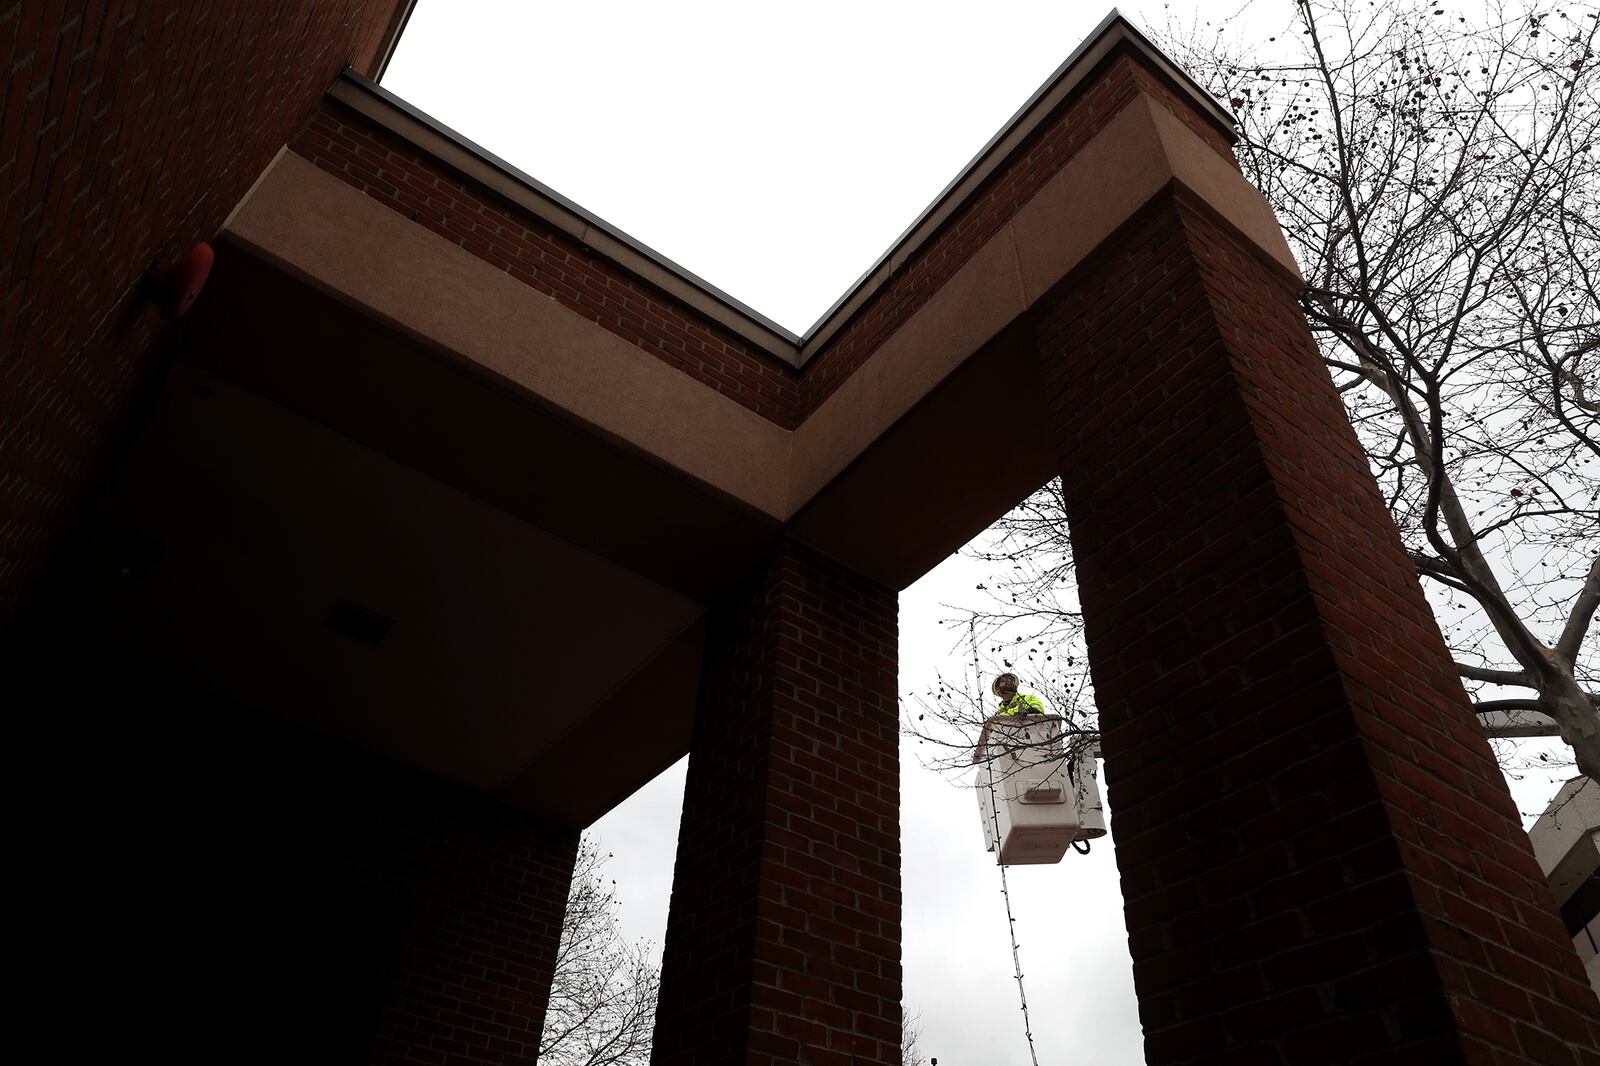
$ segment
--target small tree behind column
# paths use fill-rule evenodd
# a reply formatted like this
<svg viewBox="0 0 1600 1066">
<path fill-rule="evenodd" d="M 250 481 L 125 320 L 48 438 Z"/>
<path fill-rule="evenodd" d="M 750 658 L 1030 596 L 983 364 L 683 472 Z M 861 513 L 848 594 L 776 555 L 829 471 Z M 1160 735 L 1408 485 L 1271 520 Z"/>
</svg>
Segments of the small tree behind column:
<svg viewBox="0 0 1600 1066">
<path fill-rule="evenodd" d="M 606 858 L 595 839 L 584 838 L 573 873 L 539 1057 L 542 1066 L 644 1066 L 649 1060 L 659 974 L 642 945 L 625 942 L 616 920 L 617 900 L 613 883 L 601 875 Z"/>
</svg>

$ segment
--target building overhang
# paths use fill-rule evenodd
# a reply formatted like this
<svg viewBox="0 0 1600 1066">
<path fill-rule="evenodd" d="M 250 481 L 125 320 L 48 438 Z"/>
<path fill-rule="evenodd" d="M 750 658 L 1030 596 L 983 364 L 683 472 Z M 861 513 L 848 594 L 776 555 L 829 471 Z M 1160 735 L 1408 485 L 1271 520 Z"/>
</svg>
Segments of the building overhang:
<svg viewBox="0 0 1600 1066">
<path fill-rule="evenodd" d="M 1591 897 L 1596 895 L 1595 884 L 1600 881 L 1600 785 L 1581 775 L 1565 783 L 1528 832 L 1536 858 L 1550 886 L 1558 907 L 1563 908 L 1578 894 L 1586 890 Z M 1588 901 L 1592 912 L 1596 899 Z"/>
<path fill-rule="evenodd" d="M 182 359 L 113 494 L 80 595 L 82 615 L 113 638 L 131 633 L 155 658 L 251 705 L 573 825 L 586 825 L 688 750 L 706 607 L 745 576 L 779 537 L 792 537 L 893 589 L 913 582 L 1055 472 L 1028 316 L 1051 289 L 1093 265 L 1142 214 L 1181 195 L 1227 223 L 1283 274 L 1298 274 L 1271 211 L 1228 156 L 1228 116 L 1114 13 L 867 274 L 806 337 L 795 337 L 361 79 L 342 77 L 328 103 L 457 200 L 481 203 L 562 243 L 571 257 L 671 310 L 699 340 L 760 364 L 760 388 L 789 390 L 764 408 L 744 383 L 697 375 L 640 336 L 665 327 L 623 300 L 624 328 L 465 235 L 451 218 L 424 219 L 362 182 L 375 161 L 352 155 L 348 170 L 293 145 L 280 152 L 218 234 L 218 270 L 193 316 Z M 1076 136 L 1046 178 L 908 304 L 895 294 L 931 262 L 950 259 L 947 237 L 1052 129 Z M 329 623 L 339 602 L 392 621 L 390 634 L 367 648 Z M 166 545 L 162 564 L 128 581 L 117 563 L 140 538 Z M 1123 63 L 1117 107 L 1086 110 L 1083 100 Z M 900 316 L 851 361 L 840 355 L 894 306 Z M 598 784 L 585 756 L 603 745 L 612 755 Z M 290 648 L 264 674 L 261 649 Z"/>
<path fill-rule="evenodd" d="M 282 152 L 223 228 L 226 244 L 417 339 L 477 374 L 642 453 L 775 522 L 784 523 L 811 509 L 806 526 L 820 535 L 828 488 L 883 437 L 1151 201 L 1177 185 L 1190 191 L 1251 237 L 1287 272 L 1297 269 L 1269 208 L 1233 165 L 1162 106 L 1144 97 L 1128 103 L 872 353 L 872 357 L 791 429 L 756 414 L 446 238 L 419 226 L 290 150 Z M 644 254 L 540 196 L 527 200 L 596 255 L 624 270 Z M 946 196 L 885 260 L 901 266 L 927 240 L 923 230 L 950 216 L 959 200 Z M 870 285 L 843 302 L 807 346 L 835 327 Z M 684 305 L 697 311 L 721 299 L 713 289 L 692 289 Z M 665 285 L 670 264 L 661 259 L 642 266 L 644 280 Z M 1039 391 L 1013 375 L 1006 393 L 1025 403 Z M 396 109 L 389 133 L 414 132 L 412 115 Z M 901 587 L 919 574 L 868 570 L 869 574 Z M 683 293 L 691 280 L 675 274 L 669 295 Z M 717 321 L 726 325 L 741 309 L 726 305 Z M 994 409 L 973 408 L 970 414 L 981 425 Z M 984 156 L 973 174 L 992 172 L 993 159 Z M 758 324 L 747 322 L 742 337 L 758 339 Z M 1053 92 L 1036 106 L 1060 107 Z"/>
</svg>

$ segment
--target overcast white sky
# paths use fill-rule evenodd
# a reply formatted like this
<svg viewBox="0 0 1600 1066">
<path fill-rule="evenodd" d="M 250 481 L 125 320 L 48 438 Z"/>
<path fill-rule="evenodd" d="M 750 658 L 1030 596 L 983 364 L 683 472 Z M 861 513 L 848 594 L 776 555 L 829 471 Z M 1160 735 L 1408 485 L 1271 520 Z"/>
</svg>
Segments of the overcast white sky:
<svg viewBox="0 0 1600 1066">
<path fill-rule="evenodd" d="M 1109 11 L 1109 3 L 810 2 L 803 4 L 421 0 L 382 84 L 414 105 L 796 333 L 804 332 L 892 242 Z M 913 746 L 903 751 L 904 946 L 906 1003 L 922 1017 L 922 1048 L 946 1066 L 1027 1064 L 997 872 L 983 845 L 973 796 L 920 766 Z M 1144 1062 L 1112 849 L 1103 842 L 1087 858 L 1071 855 L 1059 866 L 1015 869 L 1010 879 L 1040 1061 L 1130 1066 Z M 661 943 L 685 769 L 681 763 L 593 827 L 610 852 L 628 934 Z M 942 662 L 948 676 L 962 676 L 937 621 L 941 604 L 972 603 L 983 571 L 958 556 L 901 595 L 901 692 L 923 691 Z M 1265 38 L 1288 24 L 1288 0 L 1205 0 L 1195 3 L 1124 3 L 1120 10 L 1146 25 L 1199 18 Z M 1533 810 L 1555 790 L 1545 779 L 1515 784 L 1522 809 Z"/>
</svg>

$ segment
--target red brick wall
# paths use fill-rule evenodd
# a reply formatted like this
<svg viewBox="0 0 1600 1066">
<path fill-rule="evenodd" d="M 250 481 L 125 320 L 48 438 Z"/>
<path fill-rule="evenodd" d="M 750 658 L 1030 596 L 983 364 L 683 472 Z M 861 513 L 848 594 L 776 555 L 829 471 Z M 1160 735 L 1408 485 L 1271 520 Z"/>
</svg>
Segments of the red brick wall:
<svg viewBox="0 0 1600 1066">
<path fill-rule="evenodd" d="M 653 1062 L 844 1065 L 898 1062 L 901 978 L 896 680 L 897 606 L 895 595 L 795 546 L 785 546 L 747 592 L 718 607 L 711 625 L 688 775 L 665 951 Z"/>
<path fill-rule="evenodd" d="M 797 374 L 792 368 L 588 250 L 583 245 L 488 190 L 468 182 L 414 147 L 372 127 L 360 116 L 331 101 L 318 110 L 307 129 L 291 143 L 293 150 L 370 196 L 685 373 L 779 425 L 793 428 Z"/>
<path fill-rule="evenodd" d="M 1066 491 L 1102 723 L 1130 940 L 1150 1062 L 1600 1062 L 1600 1021 L 1509 797 L 1296 303 L 1294 284 L 1182 192 L 1154 204 L 1050 295 L 1036 325 Z"/>
<path fill-rule="evenodd" d="M 988 178 L 912 261 L 900 270 L 805 367 L 797 416 L 803 421 L 1028 202 L 1048 181 L 1142 91 L 1170 111 L 1234 164 L 1229 140 L 1209 121 L 1181 101 L 1165 79 L 1124 49 L 1113 53 L 1037 128 L 1007 164 Z"/>
<path fill-rule="evenodd" d="M 50 558 L 116 446 L 131 408 L 160 366 L 166 332 L 137 298 L 137 286 L 148 264 L 210 238 L 274 153 L 303 121 L 343 65 L 370 63 L 396 0 L 300 0 L 290 3 L 0 0 L 0 58 L 8 74 L 0 104 L 0 377 L 0 623 L 4 622 Z"/>
</svg>

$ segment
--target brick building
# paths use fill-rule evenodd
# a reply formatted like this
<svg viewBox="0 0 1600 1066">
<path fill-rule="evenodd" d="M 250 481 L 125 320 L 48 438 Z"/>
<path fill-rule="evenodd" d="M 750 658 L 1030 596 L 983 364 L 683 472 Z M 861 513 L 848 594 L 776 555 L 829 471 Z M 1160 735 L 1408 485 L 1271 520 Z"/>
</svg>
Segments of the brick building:
<svg viewBox="0 0 1600 1066">
<path fill-rule="evenodd" d="M 286 5 L 0 3 L 0 54 L 11 58 L 0 136 L 5 283 L 0 608 L 6 619 L 4 693 L 26 759 L 42 1001 L 81 1000 L 81 964 L 127 946 L 134 1025 L 115 1040 L 177 1057 L 525 1063 L 534 1057 L 578 832 L 687 751 L 690 762 L 654 1052 L 659 1063 L 895 1062 L 900 993 L 895 594 L 1054 473 L 1064 475 L 1091 643 L 1136 983 L 1150 1062 L 1600 1063 L 1593 995 L 1294 299 L 1300 277 L 1270 211 L 1233 163 L 1229 118 L 1123 19 L 1110 17 L 816 329 L 796 338 L 369 82 L 401 23 L 394 0 Z M 206 239 L 218 264 L 192 314 L 160 323 L 140 286 L 147 265 Z M 1037 432 L 983 433 L 980 415 L 1005 397 Z M 603 745 L 617 753 L 596 783 L 584 756 Z"/>
</svg>

